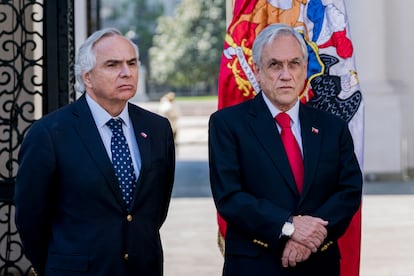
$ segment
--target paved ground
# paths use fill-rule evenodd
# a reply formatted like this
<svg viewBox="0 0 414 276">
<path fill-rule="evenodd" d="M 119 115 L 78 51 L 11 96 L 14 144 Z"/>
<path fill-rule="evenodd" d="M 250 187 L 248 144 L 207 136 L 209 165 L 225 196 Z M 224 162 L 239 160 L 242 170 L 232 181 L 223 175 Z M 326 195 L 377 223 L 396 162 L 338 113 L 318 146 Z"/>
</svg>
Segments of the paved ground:
<svg viewBox="0 0 414 276">
<path fill-rule="evenodd" d="M 179 121 L 179 131 L 177 139 L 177 161 L 176 180 L 169 215 L 165 224 L 162 229 L 162 237 L 164 245 L 165 261 L 165 276 L 220 276 L 223 260 L 217 246 L 217 229 L 214 204 L 211 197 L 208 179 L 207 148 L 207 131 L 208 113 L 198 110 L 198 114 L 185 114 Z M 364 189 L 362 222 L 361 276 L 414 276 L 414 181 L 405 182 L 366 182 Z M 147 109 L 155 109 L 156 104 L 148 104 Z M 203 106 L 204 110 L 213 110 L 214 106 Z"/>
<path fill-rule="evenodd" d="M 361 276 L 414 276 L 414 248 L 412 234 L 414 230 L 414 197 L 410 195 L 390 195 L 366 195 L 364 199 L 363 214 L 361 262 Z M 168 219 L 162 230 L 165 255 L 165 276 L 209 276 L 220 275 L 223 261 L 216 244 L 217 228 L 215 221 L 215 210 L 211 198 L 173 198 Z"/>
</svg>

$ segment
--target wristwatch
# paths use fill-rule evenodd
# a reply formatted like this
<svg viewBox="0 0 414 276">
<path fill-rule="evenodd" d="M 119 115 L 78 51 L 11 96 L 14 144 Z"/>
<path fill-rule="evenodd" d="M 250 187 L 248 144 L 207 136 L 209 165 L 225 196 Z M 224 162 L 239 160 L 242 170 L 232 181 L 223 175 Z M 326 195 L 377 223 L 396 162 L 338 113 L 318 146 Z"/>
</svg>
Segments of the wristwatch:
<svg viewBox="0 0 414 276">
<path fill-rule="evenodd" d="M 282 236 L 285 236 L 290 238 L 293 234 L 295 230 L 295 228 L 293 222 L 293 217 L 289 217 L 288 221 L 284 223 L 283 227 L 282 228 Z"/>
</svg>

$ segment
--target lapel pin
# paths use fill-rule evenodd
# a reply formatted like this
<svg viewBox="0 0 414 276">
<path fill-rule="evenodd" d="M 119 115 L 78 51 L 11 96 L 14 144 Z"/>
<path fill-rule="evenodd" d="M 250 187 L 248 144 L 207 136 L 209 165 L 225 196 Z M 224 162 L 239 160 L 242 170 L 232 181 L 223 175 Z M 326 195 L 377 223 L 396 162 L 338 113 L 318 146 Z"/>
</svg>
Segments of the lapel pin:
<svg viewBox="0 0 414 276">
<path fill-rule="evenodd" d="M 140 134 L 143 138 L 147 138 L 147 134 L 145 132 L 141 132 Z"/>
<path fill-rule="evenodd" d="M 319 129 L 318 129 L 314 127 L 312 127 L 311 131 L 313 132 L 311 133 L 318 134 L 319 133 Z"/>
</svg>

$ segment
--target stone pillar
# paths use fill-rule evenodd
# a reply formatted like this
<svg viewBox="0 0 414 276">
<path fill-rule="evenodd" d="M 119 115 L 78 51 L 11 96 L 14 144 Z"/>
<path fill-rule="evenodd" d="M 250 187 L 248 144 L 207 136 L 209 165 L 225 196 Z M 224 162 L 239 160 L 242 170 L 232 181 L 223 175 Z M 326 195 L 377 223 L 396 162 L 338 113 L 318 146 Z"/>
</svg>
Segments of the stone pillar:
<svg viewBox="0 0 414 276">
<path fill-rule="evenodd" d="M 389 70 L 390 39 L 388 35 L 390 30 L 390 24 L 394 19 L 388 8 L 388 1 L 382 0 L 373 2 L 369 1 L 349 0 L 346 2 L 350 25 L 351 37 L 353 42 L 357 69 L 365 104 L 365 148 L 364 169 L 366 174 L 399 174 L 403 172 L 401 148 L 402 134 L 402 107 L 400 99 L 390 79 Z"/>
<path fill-rule="evenodd" d="M 414 87 L 412 70 L 414 58 L 414 52 L 412 49 L 413 40 L 412 31 L 412 27 L 414 23 L 414 18 L 411 13 L 414 7 L 414 3 L 409 0 L 400 0 L 396 2 L 390 1 L 386 1 L 386 17 L 389 18 L 387 26 L 387 73 L 392 83 L 396 93 L 400 98 L 401 105 L 402 155 L 402 163 L 403 169 L 410 169 L 414 168 L 414 125 L 411 121 L 414 115 Z M 405 174 L 409 174 L 406 170 Z"/>
<path fill-rule="evenodd" d="M 226 0 L 226 26 L 228 27 L 231 22 L 233 15 L 233 0 Z"/>
<path fill-rule="evenodd" d="M 75 38 L 74 36 L 75 42 L 75 50 L 76 56 L 79 46 L 84 42 L 88 35 L 87 30 L 88 26 L 87 25 L 87 12 L 88 12 L 87 8 L 87 4 L 85 0 L 74 0 L 75 14 L 74 13 L 75 25 Z"/>
<path fill-rule="evenodd" d="M 78 53 L 79 47 L 86 39 L 88 35 L 88 16 L 87 1 L 83 0 L 74 0 L 74 6 L 75 10 L 74 17 L 75 23 L 74 21 L 75 29 L 74 41 L 75 47 L 75 60 L 76 58 Z M 82 96 L 82 93 L 78 92 L 77 91 L 75 96 L 76 98 L 77 99 Z"/>
</svg>

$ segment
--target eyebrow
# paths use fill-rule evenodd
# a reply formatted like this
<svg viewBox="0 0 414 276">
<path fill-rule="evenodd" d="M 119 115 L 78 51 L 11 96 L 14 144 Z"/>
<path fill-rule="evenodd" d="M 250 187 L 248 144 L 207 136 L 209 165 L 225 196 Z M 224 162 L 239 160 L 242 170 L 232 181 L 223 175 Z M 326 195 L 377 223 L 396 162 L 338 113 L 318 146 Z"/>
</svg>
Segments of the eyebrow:
<svg viewBox="0 0 414 276">
<path fill-rule="evenodd" d="M 285 61 L 289 62 L 287 63 L 297 61 L 302 61 L 303 59 L 299 57 L 293 57 L 295 58 L 284 60 L 280 60 L 275 58 L 271 58 L 267 61 L 270 62 L 283 63 Z"/>
<path fill-rule="evenodd" d="M 117 59 L 109 59 L 105 61 L 104 60 L 104 64 L 113 63 L 119 63 L 123 62 L 123 60 Z M 136 63 L 138 60 L 139 59 L 135 57 L 133 58 L 132 58 L 126 61 L 128 63 L 135 61 Z"/>
</svg>

